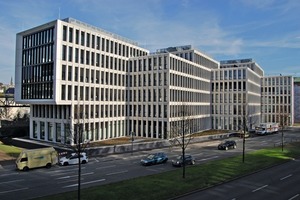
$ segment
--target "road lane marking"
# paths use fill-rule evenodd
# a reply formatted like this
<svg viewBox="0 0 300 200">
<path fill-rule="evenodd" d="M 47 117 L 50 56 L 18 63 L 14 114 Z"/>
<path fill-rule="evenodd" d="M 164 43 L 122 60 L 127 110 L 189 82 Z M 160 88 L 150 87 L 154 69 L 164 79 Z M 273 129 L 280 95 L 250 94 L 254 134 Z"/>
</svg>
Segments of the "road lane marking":
<svg viewBox="0 0 300 200">
<path fill-rule="evenodd" d="M 1 176 L 7 176 L 19 174 L 18 172 L 14 172 L 16 173 L 3 174 L 0 175 Z"/>
<path fill-rule="evenodd" d="M 120 174 L 125 173 L 129 172 L 127 171 L 129 170 L 125 170 L 123 171 L 115 172 L 106 174 L 107 176 L 112 175 Z"/>
<path fill-rule="evenodd" d="M 98 180 L 97 180 L 86 182 L 81 183 L 81 185 L 85 185 L 93 183 L 105 181 L 107 179 L 100 179 Z M 77 184 L 71 184 L 73 185 L 68 185 L 61 188 L 64 188 L 75 187 L 79 185 Z"/>
<path fill-rule="evenodd" d="M 280 179 L 281 180 L 283 180 L 292 176 L 292 174 L 290 174 Z"/>
<path fill-rule="evenodd" d="M 292 200 L 298 197 L 299 195 L 300 194 L 296 194 L 296 195 L 288 199 L 288 200 Z"/>
<path fill-rule="evenodd" d="M 3 184 L 17 182 L 24 181 L 24 179 L 18 179 L 20 180 L 15 180 L 3 182 L 0 182 L 0 184 Z"/>
<path fill-rule="evenodd" d="M 259 191 L 260 190 L 266 187 L 268 187 L 268 185 L 263 185 L 265 186 L 262 186 L 252 191 L 253 192 Z"/>
<path fill-rule="evenodd" d="M 0 194 L 5 194 L 6 193 L 19 191 L 24 190 L 30 189 L 26 187 L 26 188 L 15 189 L 13 190 L 1 191 Z"/>
<path fill-rule="evenodd" d="M 218 156 L 215 156 L 211 157 L 205 158 L 198 160 L 200 161 L 204 161 L 216 158 L 220 157 Z"/>
<path fill-rule="evenodd" d="M 70 178 L 74 177 L 78 177 L 78 174 L 70 176 L 67 176 L 56 178 L 58 180 Z M 82 176 L 94 174 L 94 172 L 88 172 L 90 173 L 84 173 L 80 175 Z"/>
<path fill-rule="evenodd" d="M 95 169 L 102 169 L 109 168 L 116 167 L 116 165 L 110 165 L 108 166 L 98 167 Z"/>
</svg>

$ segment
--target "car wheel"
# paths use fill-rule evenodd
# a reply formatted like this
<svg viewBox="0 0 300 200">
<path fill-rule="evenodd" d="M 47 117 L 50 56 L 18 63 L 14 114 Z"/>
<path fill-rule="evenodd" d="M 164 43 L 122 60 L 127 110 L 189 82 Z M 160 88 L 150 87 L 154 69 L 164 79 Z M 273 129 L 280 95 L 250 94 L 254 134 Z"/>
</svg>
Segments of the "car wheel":
<svg viewBox="0 0 300 200">
<path fill-rule="evenodd" d="M 23 171 L 28 171 L 29 169 L 26 165 L 23 169 Z"/>
<path fill-rule="evenodd" d="M 64 162 L 63 165 L 66 166 L 70 164 L 68 162 Z"/>
<path fill-rule="evenodd" d="M 51 163 L 47 163 L 46 166 L 46 168 L 51 168 Z"/>
<path fill-rule="evenodd" d="M 83 159 L 82 164 L 86 164 L 87 163 L 85 159 L 84 161 Z"/>
<path fill-rule="evenodd" d="M 225 150 L 228 150 L 228 147 L 225 147 Z"/>
</svg>

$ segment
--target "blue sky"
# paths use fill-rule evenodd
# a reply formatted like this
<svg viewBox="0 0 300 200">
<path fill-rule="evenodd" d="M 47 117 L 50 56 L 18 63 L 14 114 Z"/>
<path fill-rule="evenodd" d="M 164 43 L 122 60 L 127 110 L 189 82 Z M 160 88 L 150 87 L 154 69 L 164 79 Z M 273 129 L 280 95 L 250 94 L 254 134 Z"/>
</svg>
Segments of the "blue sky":
<svg viewBox="0 0 300 200">
<path fill-rule="evenodd" d="M 0 0 L 0 82 L 8 84 L 12 76 L 14 80 L 15 50 L 15 43 L 16 33 L 59 18 L 71 17 L 136 41 L 141 46 L 152 51 L 171 46 L 186 45 L 190 44 L 195 48 L 209 55 L 218 61 L 230 59 L 253 58 L 264 70 L 266 75 L 280 75 L 278 74 L 300 76 L 300 0 L 295 0 Z"/>
</svg>

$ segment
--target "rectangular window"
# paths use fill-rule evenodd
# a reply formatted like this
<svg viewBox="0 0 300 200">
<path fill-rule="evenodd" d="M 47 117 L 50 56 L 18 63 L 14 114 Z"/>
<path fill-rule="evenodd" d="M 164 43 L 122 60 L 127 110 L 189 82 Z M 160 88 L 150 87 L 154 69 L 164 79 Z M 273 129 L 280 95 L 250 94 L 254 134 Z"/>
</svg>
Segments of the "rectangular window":
<svg viewBox="0 0 300 200">
<path fill-rule="evenodd" d="M 61 92 L 61 100 L 66 100 L 66 95 L 65 97 L 66 93 L 66 86 L 64 85 L 62 85 Z"/>
<path fill-rule="evenodd" d="M 67 41 L 67 26 L 63 26 L 63 41 Z"/>
<path fill-rule="evenodd" d="M 72 62 L 73 52 L 73 48 L 71 47 L 69 47 L 68 57 L 68 61 L 71 62 Z"/>
<path fill-rule="evenodd" d="M 69 42 L 72 43 L 73 41 L 73 28 L 69 28 Z"/>
<path fill-rule="evenodd" d="M 64 45 L 62 47 L 62 60 L 66 61 L 67 47 L 68 46 Z"/>
<path fill-rule="evenodd" d="M 66 80 L 66 65 L 62 65 L 62 80 Z"/>
<path fill-rule="evenodd" d="M 85 42 L 85 32 L 81 31 L 81 45 L 84 46 Z"/>
</svg>

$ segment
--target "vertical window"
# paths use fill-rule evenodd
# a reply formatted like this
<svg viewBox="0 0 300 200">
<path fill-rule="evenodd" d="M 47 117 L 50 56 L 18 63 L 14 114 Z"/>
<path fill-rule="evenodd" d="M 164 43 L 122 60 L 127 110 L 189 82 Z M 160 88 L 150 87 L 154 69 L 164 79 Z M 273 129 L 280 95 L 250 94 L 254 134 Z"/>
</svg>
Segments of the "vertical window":
<svg viewBox="0 0 300 200">
<path fill-rule="evenodd" d="M 66 100 L 66 95 L 65 97 L 66 93 L 66 86 L 64 85 L 62 85 L 61 92 L 61 100 Z"/>
<path fill-rule="evenodd" d="M 82 30 L 81 32 L 81 45 L 84 46 L 85 40 L 85 34 Z"/>
<path fill-rule="evenodd" d="M 66 45 L 63 45 L 62 52 L 62 60 L 66 61 L 66 49 L 67 49 Z"/>
<path fill-rule="evenodd" d="M 72 66 L 68 66 L 68 81 L 72 81 Z"/>
<path fill-rule="evenodd" d="M 76 30 L 76 33 L 75 38 L 76 36 L 75 40 L 76 44 L 79 44 L 79 30 Z"/>
<path fill-rule="evenodd" d="M 71 47 L 69 47 L 68 56 L 68 61 L 71 62 L 72 62 L 73 52 L 73 48 Z"/>
<path fill-rule="evenodd" d="M 63 26 L 63 41 L 67 41 L 67 26 Z"/>
<path fill-rule="evenodd" d="M 70 85 L 68 85 L 68 92 L 67 90 L 68 94 L 68 100 L 73 100 L 71 99 L 72 97 L 72 86 Z"/>
<path fill-rule="evenodd" d="M 69 28 L 69 42 L 72 43 L 73 41 L 73 28 Z"/>
<path fill-rule="evenodd" d="M 62 65 L 62 80 L 66 80 L 66 65 Z"/>
</svg>

